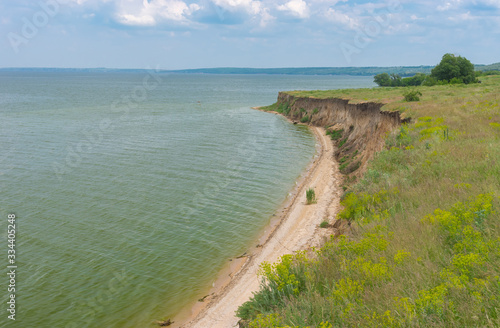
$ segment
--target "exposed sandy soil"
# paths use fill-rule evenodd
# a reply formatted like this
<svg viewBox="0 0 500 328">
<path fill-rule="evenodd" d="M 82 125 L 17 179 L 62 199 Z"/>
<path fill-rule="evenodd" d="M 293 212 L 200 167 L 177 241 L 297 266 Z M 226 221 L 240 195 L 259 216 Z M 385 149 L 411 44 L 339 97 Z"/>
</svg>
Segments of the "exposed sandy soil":
<svg viewBox="0 0 500 328">
<path fill-rule="evenodd" d="M 332 221 L 339 207 L 341 175 L 334 160 L 333 145 L 323 128 L 311 127 L 318 141 L 319 147 L 319 153 L 303 179 L 298 184 L 288 202 L 282 210 L 274 229 L 270 229 L 261 242 L 261 246 L 251 251 L 245 262 L 237 266 L 237 272 L 231 271 L 223 273 L 225 282 L 221 283 L 219 290 L 202 302 L 194 309 L 190 319 L 180 325 L 185 328 L 226 328 L 238 326 L 238 318 L 234 315 L 237 308 L 251 297 L 252 293 L 259 289 L 260 279 L 257 274 L 260 265 L 263 261 L 276 262 L 280 256 L 315 246 L 319 246 L 326 236 L 330 234 L 332 230 L 319 228 L 319 224 L 324 220 Z M 314 188 L 318 204 L 307 205 L 305 196 L 307 188 Z M 174 327 L 180 327 L 177 322 Z"/>
<path fill-rule="evenodd" d="M 340 131 L 340 136 L 335 143 L 338 147 L 335 156 L 339 162 L 343 159 L 341 169 L 347 180 L 353 181 L 362 176 L 366 169 L 369 161 L 375 154 L 384 148 L 387 134 L 393 131 L 403 123 L 408 122 L 410 119 L 403 119 L 399 111 L 382 111 L 382 103 L 367 102 L 350 104 L 348 100 L 334 98 L 322 99 L 307 97 L 297 97 L 285 92 L 279 92 L 277 106 L 287 107 L 288 118 L 298 122 L 307 117 L 310 125 L 322 127 L 328 126 L 330 131 Z"/>
</svg>

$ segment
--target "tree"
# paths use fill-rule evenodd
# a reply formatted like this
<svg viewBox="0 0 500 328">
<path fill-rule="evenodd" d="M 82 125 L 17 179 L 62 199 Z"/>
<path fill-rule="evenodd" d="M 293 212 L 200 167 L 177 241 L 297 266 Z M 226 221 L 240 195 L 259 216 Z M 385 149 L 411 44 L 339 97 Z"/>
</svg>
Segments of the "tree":
<svg viewBox="0 0 500 328">
<path fill-rule="evenodd" d="M 441 61 L 431 72 L 431 77 L 435 78 L 438 81 L 445 81 L 450 82 L 452 79 L 455 83 L 459 80 L 466 84 L 479 82 L 475 76 L 474 65 L 470 61 L 463 57 L 447 53 L 443 56 Z"/>
<path fill-rule="evenodd" d="M 400 86 L 402 86 L 402 79 L 400 75 L 398 74 L 393 73 L 392 75 L 391 73 L 391 86 L 395 87 Z"/>
<path fill-rule="evenodd" d="M 422 83 L 423 86 L 433 86 L 437 84 L 437 80 L 433 77 L 429 75 L 428 76 L 427 75 Z"/>
<path fill-rule="evenodd" d="M 378 84 L 380 86 L 389 86 L 394 87 L 401 86 L 403 85 L 401 76 L 398 74 L 394 74 L 394 73 L 390 75 L 387 73 L 383 73 L 376 75 L 374 78 L 374 82 Z"/>
<path fill-rule="evenodd" d="M 422 85 L 423 81 L 426 79 L 427 75 L 422 73 L 418 73 L 412 77 L 407 77 L 402 79 L 402 82 L 403 86 L 418 86 Z"/>
<path fill-rule="evenodd" d="M 383 87 L 386 86 L 391 86 L 391 79 L 388 73 L 382 73 L 374 76 L 374 82 Z"/>
</svg>

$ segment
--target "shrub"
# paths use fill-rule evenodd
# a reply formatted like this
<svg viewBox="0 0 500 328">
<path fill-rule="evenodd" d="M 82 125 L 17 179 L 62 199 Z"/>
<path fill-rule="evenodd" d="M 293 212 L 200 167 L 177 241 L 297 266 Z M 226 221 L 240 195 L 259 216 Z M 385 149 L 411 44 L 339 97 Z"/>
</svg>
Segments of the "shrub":
<svg viewBox="0 0 500 328">
<path fill-rule="evenodd" d="M 343 134 L 344 129 L 339 129 L 341 130 L 337 130 L 327 131 L 326 134 L 330 136 L 332 140 L 337 140 L 341 138 Z"/>
<path fill-rule="evenodd" d="M 309 122 L 309 116 L 305 115 L 307 116 L 302 117 L 301 121 L 300 119 L 301 123 L 305 123 Z"/>
<path fill-rule="evenodd" d="M 374 82 L 381 86 L 385 87 L 385 86 L 389 87 L 408 86 L 420 86 L 428 77 L 427 75 L 422 73 L 418 73 L 413 76 L 409 77 L 401 78 L 401 76 L 397 74 L 393 74 L 389 75 L 388 73 L 384 73 L 374 76 Z"/>
<path fill-rule="evenodd" d="M 423 81 L 426 79 L 427 75 L 422 73 L 418 73 L 411 77 L 407 77 L 402 79 L 402 85 L 405 86 L 418 86 L 422 85 Z"/>
<path fill-rule="evenodd" d="M 422 94 L 420 91 L 416 90 L 412 90 L 407 92 L 406 92 L 403 94 L 405 101 L 410 102 L 414 101 L 418 101 L 420 100 L 420 96 L 422 96 Z"/>
<path fill-rule="evenodd" d="M 462 78 L 456 77 L 455 77 L 450 80 L 450 84 L 460 84 L 464 83 Z"/>
<path fill-rule="evenodd" d="M 433 86 L 437 84 L 437 80 L 433 77 L 431 76 L 427 76 L 423 82 L 422 83 L 423 86 Z"/>
<path fill-rule="evenodd" d="M 443 81 L 455 83 L 463 83 L 467 84 L 472 83 L 477 83 L 478 81 L 475 74 L 474 65 L 470 61 L 463 57 L 447 53 L 443 56 L 441 61 L 436 67 L 432 69 L 431 74 L 437 81 Z M 462 82 L 458 82 L 459 79 Z"/>
<path fill-rule="evenodd" d="M 314 189 L 313 188 L 309 188 L 306 192 L 307 205 L 312 204 L 313 204 L 317 202 Z"/>
<path fill-rule="evenodd" d="M 328 228 L 329 226 L 329 225 L 328 221 L 324 220 L 326 221 L 322 221 L 320 225 L 320 228 Z"/>
</svg>

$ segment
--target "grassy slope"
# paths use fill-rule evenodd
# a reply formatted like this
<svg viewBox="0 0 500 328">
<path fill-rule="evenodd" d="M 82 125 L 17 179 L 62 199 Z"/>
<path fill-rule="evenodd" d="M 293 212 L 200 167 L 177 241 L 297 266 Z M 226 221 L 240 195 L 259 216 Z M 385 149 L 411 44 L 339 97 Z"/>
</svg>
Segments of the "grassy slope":
<svg viewBox="0 0 500 328">
<path fill-rule="evenodd" d="M 354 101 L 384 101 L 386 110 L 402 110 L 414 120 L 386 138 L 387 147 L 374 158 L 365 176 L 343 196 L 344 209 L 338 217 L 354 221 L 349 236 L 330 241 L 321 250 L 292 256 L 285 256 L 280 263 L 262 266 L 262 274 L 266 282 L 252 300 L 241 307 L 238 314 L 249 322 L 249 327 L 490 327 L 500 327 L 500 80 L 500 76 L 482 77 L 482 84 L 426 87 L 418 88 L 423 94 L 421 101 L 410 103 L 402 102 L 402 88 L 292 92 L 302 96 L 350 98 Z"/>
</svg>

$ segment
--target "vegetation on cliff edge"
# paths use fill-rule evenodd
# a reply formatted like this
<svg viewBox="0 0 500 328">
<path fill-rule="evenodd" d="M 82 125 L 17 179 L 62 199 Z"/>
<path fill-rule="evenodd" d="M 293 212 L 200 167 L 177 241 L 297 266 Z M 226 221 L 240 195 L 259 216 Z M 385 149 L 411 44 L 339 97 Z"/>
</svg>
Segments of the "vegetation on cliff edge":
<svg viewBox="0 0 500 328">
<path fill-rule="evenodd" d="M 500 327 L 500 76 L 481 77 L 482 84 L 433 86 L 427 87 L 419 102 L 404 103 L 400 91 L 388 89 L 370 89 L 297 92 L 292 94 L 326 97 L 348 97 L 356 102 L 369 100 L 387 102 L 386 109 L 403 111 L 413 118 L 412 123 L 404 125 L 386 138 L 386 146 L 370 163 L 365 175 L 342 196 L 343 209 L 336 218 L 351 221 L 350 229 L 345 236 L 330 239 L 322 248 L 283 256 L 277 263 L 263 263 L 260 273 L 262 279 L 261 290 L 249 301 L 239 308 L 238 313 L 247 327 Z"/>
<path fill-rule="evenodd" d="M 397 74 L 391 74 L 385 73 L 377 74 L 374 78 L 374 82 L 383 87 L 417 86 L 423 85 L 426 86 L 432 86 L 438 84 L 458 84 L 463 83 L 467 84 L 479 82 L 475 75 L 481 75 L 480 72 L 476 72 L 473 64 L 468 60 L 465 57 L 457 56 L 447 53 L 442 58 L 441 62 L 432 69 L 430 76 L 423 73 L 418 73 L 411 77 L 403 78 Z"/>
</svg>

